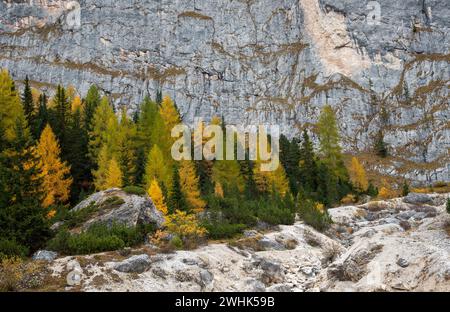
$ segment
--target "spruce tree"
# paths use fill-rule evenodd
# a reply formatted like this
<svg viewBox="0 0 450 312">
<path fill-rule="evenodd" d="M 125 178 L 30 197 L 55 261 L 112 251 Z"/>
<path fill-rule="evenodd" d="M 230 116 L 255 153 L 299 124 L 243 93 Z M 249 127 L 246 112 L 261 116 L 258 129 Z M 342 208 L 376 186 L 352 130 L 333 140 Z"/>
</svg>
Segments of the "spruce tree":
<svg viewBox="0 0 450 312">
<path fill-rule="evenodd" d="M 46 95 L 44 94 L 40 94 L 38 102 L 38 110 L 34 120 L 34 124 L 29 126 L 33 127 L 32 128 L 33 137 L 37 139 L 38 138 L 39 138 L 46 125 L 50 123 L 50 119 L 48 110 L 47 105 L 48 100 Z"/>
<path fill-rule="evenodd" d="M 43 246 L 50 233 L 47 217 L 48 211 L 41 206 L 43 195 L 41 191 L 40 179 L 37 178 L 39 172 L 37 166 L 37 160 L 32 151 L 32 141 L 28 130 L 22 122 L 18 121 L 15 128 L 15 137 L 14 141 L 8 143 L 0 153 L 0 237 L 6 240 L 15 241 L 21 245 L 27 247 L 31 252 Z"/>
<path fill-rule="evenodd" d="M 66 91 L 62 86 L 58 85 L 56 94 L 53 100 L 55 113 L 54 116 L 55 118 L 52 127 L 57 138 L 60 143 L 62 152 L 63 159 L 67 159 L 67 149 L 66 149 L 68 145 L 67 140 L 68 136 L 67 132 L 68 128 L 68 124 L 71 111 L 69 101 L 66 95 Z"/>
<path fill-rule="evenodd" d="M 97 108 L 100 104 L 101 102 L 101 98 L 98 89 L 95 85 L 92 85 L 89 89 L 85 99 L 84 109 L 83 111 L 84 119 L 83 117 L 85 131 L 88 133 L 92 131 L 93 129 L 93 120 L 94 114 Z"/>
<path fill-rule="evenodd" d="M 82 108 L 78 106 L 73 113 L 68 125 L 68 136 L 67 140 L 68 144 L 67 149 L 67 160 L 71 166 L 71 174 L 73 178 L 73 181 L 71 193 L 71 202 L 75 204 L 79 199 L 80 193 L 88 191 L 89 182 L 93 178 L 91 173 L 92 167 L 91 162 L 88 156 L 88 135 L 82 121 Z"/>
<path fill-rule="evenodd" d="M 317 181 L 316 183 L 317 175 L 317 165 L 316 154 L 315 156 L 313 145 L 306 130 L 304 130 L 302 135 L 302 139 L 300 151 L 299 162 L 299 182 L 303 190 L 308 194 L 314 192 L 317 188 Z"/>
<path fill-rule="evenodd" d="M 408 182 L 405 180 L 402 187 L 402 196 L 407 196 L 410 192 L 410 188 Z"/>
<path fill-rule="evenodd" d="M 34 120 L 35 112 L 32 93 L 31 88 L 29 82 L 28 76 L 26 76 L 24 89 L 22 97 L 22 103 L 24 111 L 25 117 L 30 127 L 34 124 Z M 36 136 L 35 139 L 37 139 Z"/>
<path fill-rule="evenodd" d="M 300 148 L 297 140 L 294 138 L 290 141 L 283 135 L 281 135 L 280 140 L 280 161 L 285 170 L 286 174 L 288 178 L 291 192 L 296 195 L 298 191 L 299 165 L 300 158 Z"/>
<path fill-rule="evenodd" d="M 381 129 L 377 134 L 375 140 L 374 148 L 376 155 L 380 156 L 378 157 L 386 158 L 388 155 L 388 147 L 386 143 L 384 141 L 384 135 Z"/>
<path fill-rule="evenodd" d="M 180 178 L 178 166 L 174 166 L 173 170 L 173 174 L 172 185 L 169 195 L 168 206 L 169 210 L 169 214 L 173 214 L 176 210 L 183 211 L 189 211 L 187 203 L 184 195 L 182 191 Z"/>
</svg>

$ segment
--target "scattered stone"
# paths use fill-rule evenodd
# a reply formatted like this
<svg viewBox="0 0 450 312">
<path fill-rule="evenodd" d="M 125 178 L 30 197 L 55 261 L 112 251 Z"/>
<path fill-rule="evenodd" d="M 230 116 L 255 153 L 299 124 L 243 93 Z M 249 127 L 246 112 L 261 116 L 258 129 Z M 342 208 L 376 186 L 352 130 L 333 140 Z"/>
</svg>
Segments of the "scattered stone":
<svg viewBox="0 0 450 312">
<path fill-rule="evenodd" d="M 120 255 L 124 257 L 126 257 L 130 255 L 132 251 L 133 250 L 129 247 L 126 247 L 118 251 L 119 255 Z"/>
<path fill-rule="evenodd" d="M 415 212 L 414 210 L 407 210 L 409 211 L 404 211 L 399 213 L 397 216 L 398 219 L 404 220 L 408 220 L 412 217 L 414 216 Z"/>
<path fill-rule="evenodd" d="M 417 213 L 422 213 L 424 214 L 424 218 L 432 218 L 436 217 L 437 213 L 437 211 L 435 207 L 429 206 L 416 206 L 418 207 L 414 207 L 414 211 L 419 212 Z"/>
<path fill-rule="evenodd" d="M 129 273 L 142 273 L 147 270 L 150 266 L 151 265 L 151 261 L 149 256 L 145 254 L 141 254 L 143 255 L 139 255 L 133 256 L 121 262 L 117 263 L 114 267 L 114 269 L 120 272 Z"/>
<path fill-rule="evenodd" d="M 198 265 L 198 261 L 195 259 L 184 258 L 182 261 L 184 264 L 191 265 Z"/>
<path fill-rule="evenodd" d="M 39 250 L 33 254 L 32 259 L 36 261 L 44 261 L 51 262 L 56 259 L 58 255 L 56 252 L 44 250 Z"/>
<path fill-rule="evenodd" d="M 264 250 L 282 250 L 286 249 L 284 245 L 278 242 L 267 237 L 262 237 L 258 242 L 259 246 Z"/>
<path fill-rule="evenodd" d="M 401 221 L 400 221 L 399 225 L 406 231 L 410 230 L 411 229 L 411 225 L 408 221 L 404 220 L 403 220 Z"/>
<path fill-rule="evenodd" d="M 282 271 L 282 269 L 279 263 L 276 263 L 266 259 L 263 259 L 260 263 L 259 267 L 263 270 L 263 275 L 262 273 L 261 279 L 264 284 L 269 285 L 282 282 L 284 281 L 284 275 Z"/>
<path fill-rule="evenodd" d="M 243 236 L 246 238 L 249 238 L 254 237 L 260 234 L 255 230 L 246 230 L 243 232 Z"/>
<path fill-rule="evenodd" d="M 156 268 L 153 268 L 151 272 L 155 275 L 163 279 L 166 279 L 167 275 L 167 272 L 163 269 L 159 267 L 154 267 Z"/>
<path fill-rule="evenodd" d="M 214 279 L 214 277 L 212 273 L 207 270 L 203 270 L 205 269 L 201 270 L 199 274 L 200 276 L 200 283 L 203 287 L 211 283 Z"/>
<path fill-rule="evenodd" d="M 409 262 L 405 259 L 403 258 L 399 258 L 396 263 L 397 263 L 397 265 L 401 266 L 399 267 L 405 268 L 409 266 Z"/>
<path fill-rule="evenodd" d="M 245 282 L 249 285 L 250 288 L 249 291 L 252 292 L 264 292 L 266 291 L 266 287 L 265 286 L 261 281 L 253 279 L 249 280 Z"/>
<path fill-rule="evenodd" d="M 277 285 L 273 285 L 269 287 L 268 287 L 266 291 L 269 292 L 292 292 L 292 286 L 291 286 L 287 284 L 275 284 Z"/>
</svg>

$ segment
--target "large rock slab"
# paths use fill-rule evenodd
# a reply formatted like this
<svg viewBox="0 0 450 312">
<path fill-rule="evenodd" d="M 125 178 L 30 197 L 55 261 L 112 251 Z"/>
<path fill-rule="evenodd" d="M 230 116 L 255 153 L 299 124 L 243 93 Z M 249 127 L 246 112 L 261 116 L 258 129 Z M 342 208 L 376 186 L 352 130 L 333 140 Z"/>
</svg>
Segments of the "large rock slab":
<svg viewBox="0 0 450 312">
<path fill-rule="evenodd" d="M 110 189 L 93 194 L 81 202 L 70 211 L 77 212 L 83 209 L 88 209 L 94 205 L 96 207 L 92 217 L 83 225 L 84 229 L 95 223 L 102 223 L 111 224 L 115 222 L 132 227 L 142 224 L 152 224 L 159 228 L 164 224 L 164 218 L 161 212 L 157 210 L 151 199 L 147 196 L 140 196 L 126 193 L 119 189 Z"/>
</svg>

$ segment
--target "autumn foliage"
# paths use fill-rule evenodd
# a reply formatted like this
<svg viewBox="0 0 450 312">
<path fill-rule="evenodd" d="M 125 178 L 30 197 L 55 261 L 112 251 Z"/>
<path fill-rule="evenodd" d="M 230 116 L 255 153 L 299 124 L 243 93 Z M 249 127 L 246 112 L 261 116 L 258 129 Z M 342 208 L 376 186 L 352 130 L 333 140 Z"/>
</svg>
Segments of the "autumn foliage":
<svg viewBox="0 0 450 312">
<path fill-rule="evenodd" d="M 45 194 L 43 201 L 43 206 L 48 207 L 57 204 L 62 204 L 67 202 L 69 198 L 72 179 L 70 176 L 70 168 L 66 163 L 61 161 L 60 156 L 61 152 L 59 144 L 50 126 L 48 124 L 42 133 L 38 144 L 35 151 L 38 160 L 39 176 L 42 180 L 42 187 Z"/>
</svg>

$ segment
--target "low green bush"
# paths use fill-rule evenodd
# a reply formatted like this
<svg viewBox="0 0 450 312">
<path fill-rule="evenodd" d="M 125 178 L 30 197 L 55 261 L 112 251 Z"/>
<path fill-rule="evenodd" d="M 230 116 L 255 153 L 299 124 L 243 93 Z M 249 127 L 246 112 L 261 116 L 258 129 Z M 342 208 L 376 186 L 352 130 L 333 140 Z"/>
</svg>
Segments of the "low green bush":
<svg viewBox="0 0 450 312">
<path fill-rule="evenodd" d="M 314 228 L 319 231 L 323 231 L 327 229 L 330 225 L 332 221 L 326 209 L 324 207 L 322 212 L 318 207 L 319 204 L 311 200 L 307 199 L 299 198 L 298 204 L 299 214 L 303 221 Z"/>
<path fill-rule="evenodd" d="M 183 247 L 183 240 L 178 236 L 176 235 L 171 239 L 170 244 L 174 249 L 182 249 Z"/>
<path fill-rule="evenodd" d="M 90 205 L 84 208 L 77 211 L 69 211 L 69 208 L 62 207 L 56 210 L 57 214 L 52 221 L 56 222 L 60 221 L 65 223 L 63 224 L 68 228 L 73 228 L 81 225 L 85 222 L 89 220 L 95 212 L 99 210 L 99 207 L 95 203 L 91 203 Z"/>
<path fill-rule="evenodd" d="M 242 233 L 244 229 L 248 227 L 244 224 L 231 224 L 227 222 L 223 223 L 224 222 L 217 222 L 213 221 L 215 222 L 206 222 L 201 225 L 206 228 L 208 232 L 208 237 L 212 239 L 220 239 L 231 238 L 237 235 Z"/>
<path fill-rule="evenodd" d="M 29 252 L 28 248 L 18 243 L 14 240 L 9 240 L 1 238 L 0 239 L 0 259 L 10 257 L 25 257 Z"/>
<path fill-rule="evenodd" d="M 123 188 L 123 191 L 129 194 L 137 195 L 142 196 L 146 195 L 147 192 L 146 192 L 144 188 L 137 186 L 127 186 Z"/>
<path fill-rule="evenodd" d="M 62 254 L 69 255 L 88 254 L 100 252 L 117 250 L 126 247 L 132 247 L 144 242 L 146 236 L 154 230 L 153 226 L 139 226 L 131 228 L 121 224 L 113 224 L 109 226 L 105 224 L 92 224 L 85 232 L 78 234 L 70 234 L 66 227 L 58 232 L 56 236 L 48 242 L 48 249 L 56 251 Z"/>
</svg>

